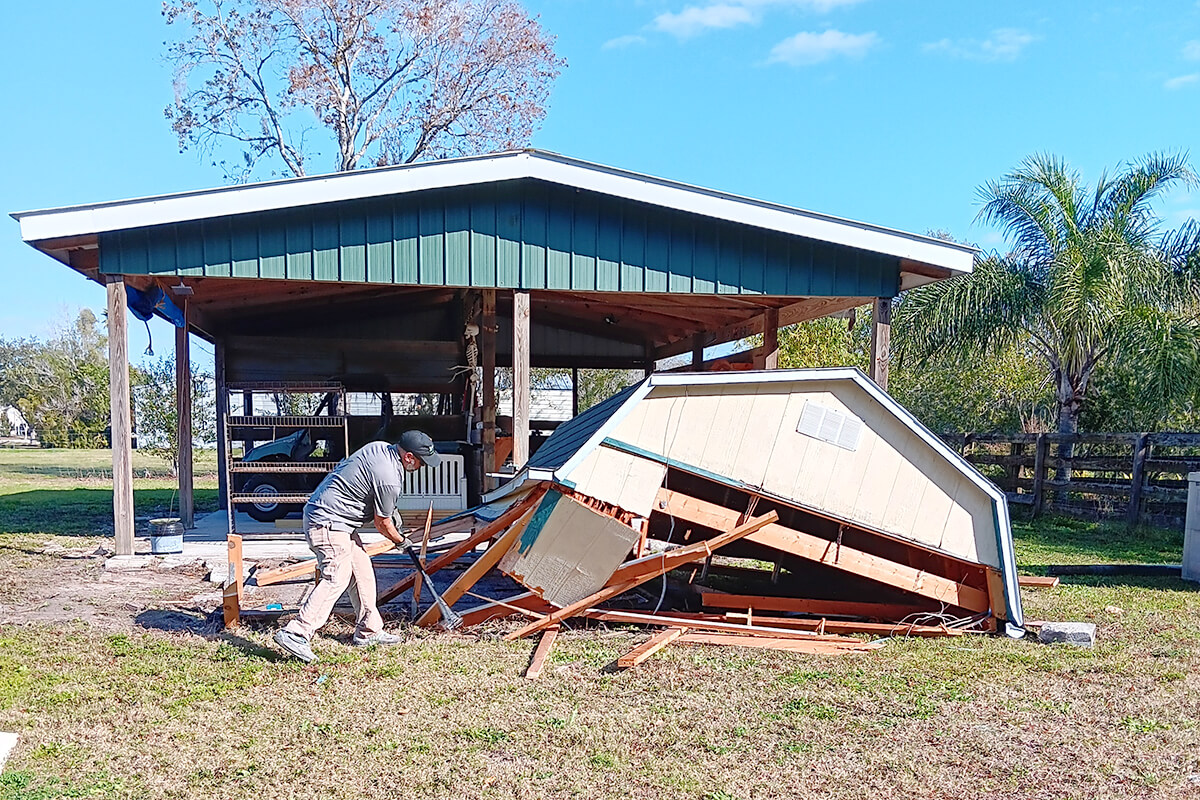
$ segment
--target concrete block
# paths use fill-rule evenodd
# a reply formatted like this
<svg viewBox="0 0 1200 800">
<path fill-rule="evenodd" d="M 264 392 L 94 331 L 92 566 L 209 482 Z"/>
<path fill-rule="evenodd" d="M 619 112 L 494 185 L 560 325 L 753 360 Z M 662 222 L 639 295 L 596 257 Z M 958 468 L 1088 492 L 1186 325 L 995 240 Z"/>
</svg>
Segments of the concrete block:
<svg viewBox="0 0 1200 800">
<path fill-rule="evenodd" d="M 18 743 L 19 738 L 18 734 L 9 732 L 0 732 L 0 771 L 2 771 L 9 755 Z"/>
<path fill-rule="evenodd" d="M 1096 627 L 1094 623 L 1071 622 L 1048 622 L 1043 624 L 1038 634 L 1038 641 L 1043 644 L 1058 643 L 1065 643 L 1089 648 L 1094 645 Z"/>
<path fill-rule="evenodd" d="M 139 554 L 124 556 L 114 556 L 105 560 L 105 569 L 113 571 L 129 571 L 143 569 L 152 565 L 158 560 L 156 556 Z"/>
</svg>

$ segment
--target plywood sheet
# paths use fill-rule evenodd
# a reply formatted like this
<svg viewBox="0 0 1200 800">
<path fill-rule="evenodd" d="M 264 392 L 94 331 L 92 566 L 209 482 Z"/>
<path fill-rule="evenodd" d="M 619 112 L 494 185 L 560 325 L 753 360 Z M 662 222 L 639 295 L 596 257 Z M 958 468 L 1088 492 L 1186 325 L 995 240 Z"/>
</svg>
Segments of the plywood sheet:
<svg viewBox="0 0 1200 800">
<path fill-rule="evenodd" d="M 610 448 L 601 446 L 590 453 L 572 475 L 576 491 L 643 517 L 650 516 L 658 488 L 662 486 L 668 468 L 663 464 Z"/>
</svg>

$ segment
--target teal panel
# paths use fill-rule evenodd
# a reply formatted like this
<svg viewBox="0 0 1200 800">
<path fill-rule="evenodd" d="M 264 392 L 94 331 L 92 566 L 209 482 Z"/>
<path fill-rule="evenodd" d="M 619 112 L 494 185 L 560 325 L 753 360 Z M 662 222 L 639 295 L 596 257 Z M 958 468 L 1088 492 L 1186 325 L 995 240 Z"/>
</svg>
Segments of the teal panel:
<svg viewBox="0 0 1200 800">
<path fill-rule="evenodd" d="M 461 201 L 451 200 L 445 207 L 445 284 L 455 286 L 471 286 L 471 269 L 470 265 L 471 249 L 470 208 Z"/>
<path fill-rule="evenodd" d="M 313 276 L 315 280 L 324 281 L 339 281 L 339 225 L 336 217 L 323 217 L 314 220 L 312 224 L 313 250 Z"/>
<path fill-rule="evenodd" d="M 375 202 L 368 208 L 366 218 L 366 278 L 369 283 L 390 283 L 394 282 L 393 269 L 393 254 L 394 242 L 392 209 L 390 203 Z"/>
<path fill-rule="evenodd" d="M 494 200 L 487 201 L 478 200 L 470 206 L 470 223 L 471 233 L 470 250 L 471 284 L 480 287 L 491 287 L 496 286 L 497 231 L 496 222 L 497 205 Z"/>
<path fill-rule="evenodd" d="M 556 491 L 550 491 L 543 497 L 524 530 L 518 543 L 518 551 L 525 554 L 535 543 L 563 495 Z"/>
<path fill-rule="evenodd" d="M 203 221 L 205 275 L 213 277 L 228 277 L 231 273 L 231 242 L 229 220 L 225 219 Z"/>
<path fill-rule="evenodd" d="M 670 230 L 670 238 L 668 290 L 673 293 L 691 293 L 694 269 L 693 225 L 691 220 L 680 215 L 673 215 Z"/>
<path fill-rule="evenodd" d="M 433 191 L 102 234 L 101 270 L 107 273 L 226 276 L 412 285 L 702 294 L 766 294 L 776 296 L 894 296 L 898 291 L 900 262 L 895 258 L 535 181 L 511 182 Z"/>
<path fill-rule="evenodd" d="M 419 270 L 419 217 L 417 208 L 404 206 L 398 203 L 393 212 L 393 234 L 395 238 L 393 251 L 394 265 L 394 281 L 398 284 L 416 284 L 420 283 Z"/>
<path fill-rule="evenodd" d="M 436 197 L 430 202 L 422 205 L 418 210 L 420 231 L 419 242 L 419 283 L 423 285 L 445 285 L 444 254 L 445 220 L 444 208 L 441 203 L 441 197 Z"/>
<path fill-rule="evenodd" d="M 176 268 L 181 275 L 190 276 L 202 276 L 204 272 L 204 258 L 203 229 L 200 223 L 192 222 L 179 225 L 176 234 Z"/>
<path fill-rule="evenodd" d="M 260 226 L 258 232 L 259 264 L 259 272 L 261 278 L 286 278 L 286 227 L 281 221 L 283 216 L 277 214 L 273 224 Z"/>
<path fill-rule="evenodd" d="M 355 203 L 347 206 L 343 206 L 339 215 L 340 249 L 340 280 L 347 282 L 366 282 L 366 241 L 367 243 L 365 204 Z"/>
<path fill-rule="evenodd" d="M 286 274 L 289 279 L 310 280 L 314 279 L 313 260 L 314 262 L 313 229 L 309 220 L 297 214 L 291 214 L 287 219 L 285 226 L 286 258 Z"/>
</svg>

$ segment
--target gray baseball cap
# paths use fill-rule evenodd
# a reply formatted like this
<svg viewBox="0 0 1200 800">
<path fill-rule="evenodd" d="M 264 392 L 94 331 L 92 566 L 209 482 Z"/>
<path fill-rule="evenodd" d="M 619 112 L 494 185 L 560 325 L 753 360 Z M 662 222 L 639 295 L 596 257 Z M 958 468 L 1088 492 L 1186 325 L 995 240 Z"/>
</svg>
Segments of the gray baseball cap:
<svg viewBox="0 0 1200 800">
<path fill-rule="evenodd" d="M 432 439 L 426 434 L 418 430 L 408 430 L 403 433 L 397 442 L 398 447 L 417 456 L 427 467 L 437 467 L 441 461 L 440 455 L 436 452 Z"/>
</svg>

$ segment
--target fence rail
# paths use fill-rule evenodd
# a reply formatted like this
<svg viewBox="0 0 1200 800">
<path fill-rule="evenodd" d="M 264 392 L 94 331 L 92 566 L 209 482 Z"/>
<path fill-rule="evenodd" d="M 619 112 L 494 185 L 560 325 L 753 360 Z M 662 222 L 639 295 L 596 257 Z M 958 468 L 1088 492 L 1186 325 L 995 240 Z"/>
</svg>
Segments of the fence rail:
<svg viewBox="0 0 1200 800">
<path fill-rule="evenodd" d="M 1009 434 L 951 434 L 941 437 L 1007 493 L 1010 503 L 1028 506 L 1034 516 L 1047 511 L 1091 518 L 1121 518 L 1130 524 L 1147 523 L 1170 526 L 1182 526 L 1186 511 L 1188 472 L 1200 472 L 1200 433 L 1170 432 L 1163 433 Z"/>
</svg>

